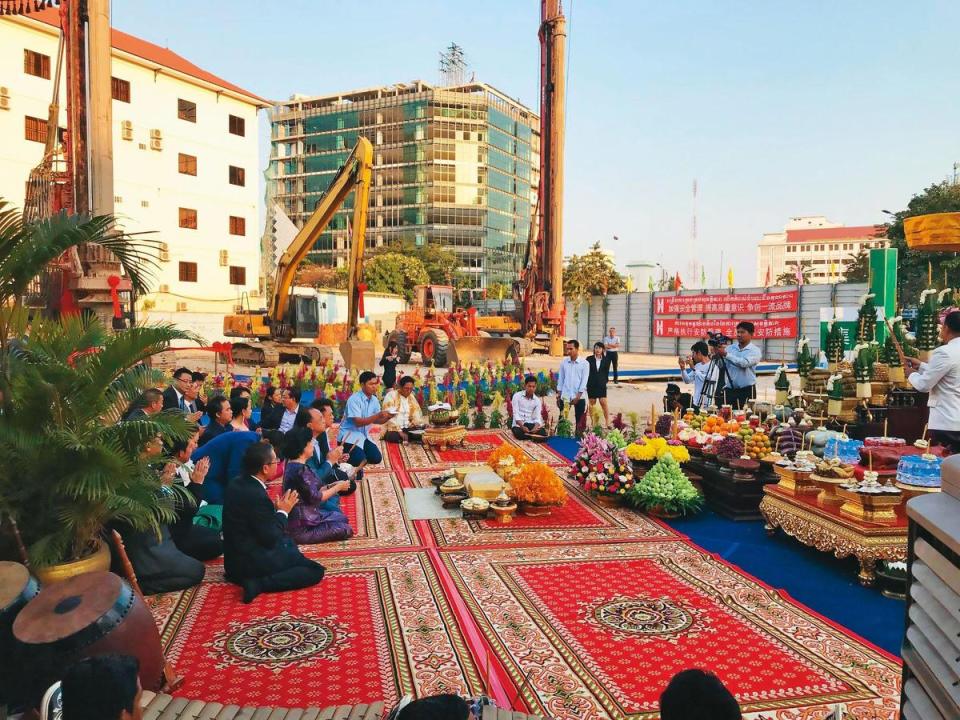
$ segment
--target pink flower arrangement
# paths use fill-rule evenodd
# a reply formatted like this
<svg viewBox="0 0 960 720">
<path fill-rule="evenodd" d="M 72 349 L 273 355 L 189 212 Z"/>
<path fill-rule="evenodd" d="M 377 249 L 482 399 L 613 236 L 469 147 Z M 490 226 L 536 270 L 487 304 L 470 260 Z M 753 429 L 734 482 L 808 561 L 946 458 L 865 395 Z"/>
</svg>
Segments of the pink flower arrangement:
<svg viewBox="0 0 960 720">
<path fill-rule="evenodd" d="M 605 439 L 592 433 L 586 433 L 581 441 L 577 455 L 570 469 L 572 475 L 586 491 L 598 494 L 613 495 L 624 495 L 634 484 L 632 466 L 624 451 L 613 446 Z"/>
</svg>

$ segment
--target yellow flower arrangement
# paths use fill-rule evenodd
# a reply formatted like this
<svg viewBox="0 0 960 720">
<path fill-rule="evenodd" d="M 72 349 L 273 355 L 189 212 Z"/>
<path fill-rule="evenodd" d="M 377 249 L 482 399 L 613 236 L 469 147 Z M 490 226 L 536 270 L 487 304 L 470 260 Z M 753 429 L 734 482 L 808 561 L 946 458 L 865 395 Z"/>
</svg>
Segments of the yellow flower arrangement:
<svg viewBox="0 0 960 720">
<path fill-rule="evenodd" d="M 537 504 L 556 505 L 561 505 L 566 501 L 567 493 L 562 481 L 555 471 L 543 462 L 529 462 L 524 465 L 519 472 L 510 479 L 511 494 L 517 501 Z"/>
<path fill-rule="evenodd" d="M 687 462 L 690 458 L 688 450 L 685 446 L 668 444 L 667 440 L 661 437 L 644 438 L 627 446 L 626 451 L 627 457 L 632 461 L 647 462 L 656 460 L 669 453 L 679 463 Z"/>
<path fill-rule="evenodd" d="M 512 458 L 514 465 L 519 467 L 528 463 L 528 456 L 519 448 L 508 443 L 503 443 L 492 451 L 488 457 L 487 463 L 492 469 L 496 470 L 500 464 L 500 461 L 508 457 Z"/>
</svg>

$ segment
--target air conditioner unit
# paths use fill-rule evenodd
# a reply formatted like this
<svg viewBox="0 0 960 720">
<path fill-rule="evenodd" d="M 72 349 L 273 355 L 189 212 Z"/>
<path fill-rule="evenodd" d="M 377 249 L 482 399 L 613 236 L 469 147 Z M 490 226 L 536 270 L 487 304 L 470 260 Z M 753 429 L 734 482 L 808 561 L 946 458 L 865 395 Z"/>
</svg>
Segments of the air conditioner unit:
<svg viewBox="0 0 960 720">
<path fill-rule="evenodd" d="M 169 253 L 169 249 L 167 243 L 160 243 L 159 252 L 159 260 L 163 262 L 168 262 L 170 258 Z"/>
<path fill-rule="evenodd" d="M 159 151 L 162 150 L 162 140 L 158 138 L 151 138 L 150 142 L 150 146 L 151 150 Z"/>
<path fill-rule="evenodd" d="M 139 149 L 141 150 L 145 150 L 147 149 L 147 145 L 144 143 L 139 143 Z"/>
<path fill-rule="evenodd" d="M 4 86 L 0 86 L 0 109 L 6 110 L 10 110 L 10 102 L 9 91 L 8 87 Z"/>
<path fill-rule="evenodd" d="M 121 124 L 121 135 L 122 139 L 128 141 L 132 141 L 133 137 L 133 126 L 131 121 L 123 121 Z"/>
<path fill-rule="evenodd" d="M 176 305 L 176 311 L 179 312 L 183 312 L 187 311 L 187 303 L 185 302 L 177 302 Z"/>
<path fill-rule="evenodd" d="M 150 135 L 151 139 L 160 139 L 162 138 L 162 134 L 160 129 L 151 129 L 150 131 Z"/>
<path fill-rule="evenodd" d="M 161 284 L 159 287 L 159 292 L 162 293 L 169 293 L 169 285 L 167 284 Z"/>
<path fill-rule="evenodd" d="M 228 250 L 219 250 L 219 265 L 222 267 L 226 267 L 229 263 L 228 254 Z"/>
</svg>

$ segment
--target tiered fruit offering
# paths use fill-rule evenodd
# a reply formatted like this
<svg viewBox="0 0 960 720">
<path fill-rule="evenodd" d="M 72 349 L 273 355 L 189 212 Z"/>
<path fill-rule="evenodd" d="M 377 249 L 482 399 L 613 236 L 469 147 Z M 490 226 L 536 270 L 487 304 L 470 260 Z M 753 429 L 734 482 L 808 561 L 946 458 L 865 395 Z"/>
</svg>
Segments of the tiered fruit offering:
<svg viewBox="0 0 960 720">
<path fill-rule="evenodd" d="M 691 412 L 693 411 L 687 411 L 682 418 L 689 428 L 697 430 L 701 429 L 707 416 L 702 414 Z"/>
<path fill-rule="evenodd" d="M 708 434 L 719 434 L 726 435 L 732 433 L 737 433 L 741 428 L 740 423 L 733 421 L 725 421 L 722 417 L 710 415 L 706 418 L 701 429 Z"/>
<path fill-rule="evenodd" d="M 660 436 L 665 437 L 670 436 L 672 425 L 674 421 L 674 415 L 667 413 L 665 413 L 660 415 L 655 424 L 655 433 Z"/>
<path fill-rule="evenodd" d="M 756 432 L 746 441 L 745 448 L 745 453 L 749 455 L 751 459 L 758 460 L 771 452 L 772 448 L 770 438 L 765 434 L 761 432 Z"/>
<path fill-rule="evenodd" d="M 686 513 L 698 509 L 702 502 L 702 498 L 690 481 L 682 472 L 679 465 L 673 456 L 666 454 L 628 491 L 628 498 L 634 505 L 646 509 L 656 508 L 669 513 Z"/>
<path fill-rule="evenodd" d="M 735 434 L 746 444 L 751 436 L 754 434 L 754 430 L 747 421 L 743 421 L 739 426 Z"/>
</svg>

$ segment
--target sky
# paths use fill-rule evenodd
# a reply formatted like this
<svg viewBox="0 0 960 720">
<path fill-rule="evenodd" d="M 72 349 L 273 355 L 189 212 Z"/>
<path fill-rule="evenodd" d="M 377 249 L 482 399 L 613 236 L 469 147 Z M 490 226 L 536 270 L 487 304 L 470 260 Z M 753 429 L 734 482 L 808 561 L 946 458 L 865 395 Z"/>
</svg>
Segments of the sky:
<svg viewBox="0 0 960 720">
<path fill-rule="evenodd" d="M 960 4 L 951 0 L 847 0 L 839 2 L 564 0 L 569 29 L 564 254 L 582 253 L 597 240 L 621 263 L 646 259 L 687 277 L 692 259 L 705 265 L 708 285 L 725 285 L 726 267 L 733 267 L 737 285 L 752 284 L 756 276 L 756 245 L 764 232 L 778 232 L 792 215 L 822 215 L 849 226 L 884 222 L 883 210 L 901 210 L 913 194 L 951 174 L 960 157 Z M 533 0 L 366 0 L 362 2 L 233 0 L 228 2 L 112 0 L 113 26 L 174 50 L 200 66 L 263 97 L 281 101 L 293 94 L 323 94 L 420 79 L 437 83 L 439 52 L 453 41 L 463 47 L 475 76 L 533 108 L 537 102 L 539 1 Z M 696 243 L 692 242 L 694 179 L 698 182 Z"/>
</svg>

